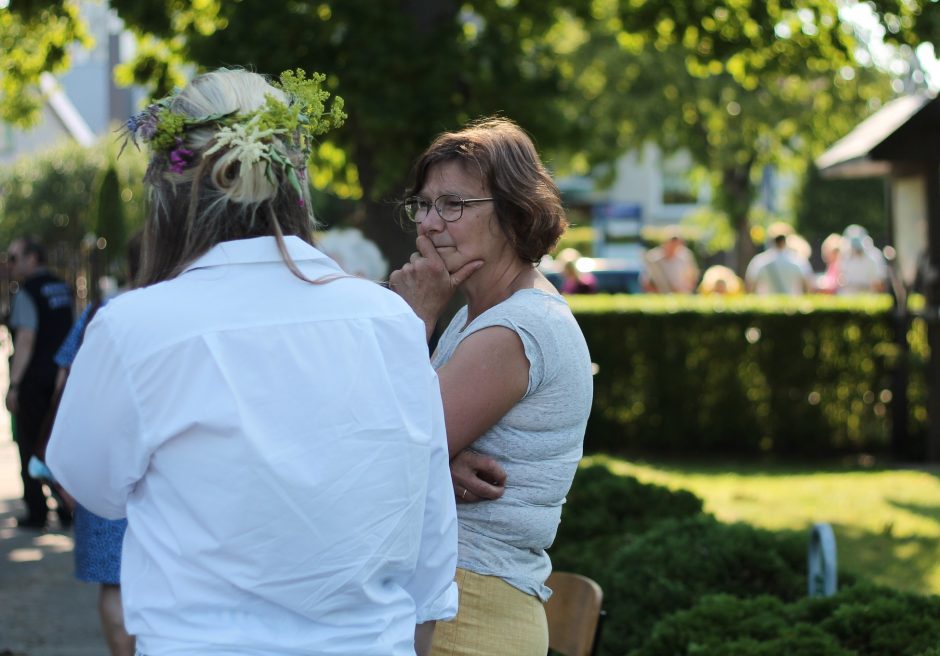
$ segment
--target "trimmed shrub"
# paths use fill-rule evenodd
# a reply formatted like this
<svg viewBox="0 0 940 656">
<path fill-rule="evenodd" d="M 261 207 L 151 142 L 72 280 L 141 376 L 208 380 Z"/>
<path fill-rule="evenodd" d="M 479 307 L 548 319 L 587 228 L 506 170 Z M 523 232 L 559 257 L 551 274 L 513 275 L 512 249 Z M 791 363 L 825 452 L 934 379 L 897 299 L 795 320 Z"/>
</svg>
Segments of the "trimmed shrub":
<svg viewBox="0 0 940 656">
<path fill-rule="evenodd" d="M 610 620 L 605 626 L 601 643 L 601 654 L 623 654 L 644 644 L 657 621 L 679 610 L 690 608 L 704 595 L 722 593 L 743 597 L 752 597 L 769 594 L 784 600 L 793 600 L 805 593 L 805 540 L 801 537 L 760 530 L 744 524 L 723 525 L 710 517 L 700 516 L 695 518 L 664 521 L 642 535 L 622 542 L 619 547 L 601 555 L 587 550 L 584 560 L 574 569 L 595 579 L 603 589 Z"/>
<path fill-rule="evenodd" d="M 795 654 L 801 656 L 852 656 L 853 652 L 843 649 L 837 640 L 817 626 L 803 622 L 795 623 L 791 606 L 774 597 L 763 596 L 752 599 L 743 599 L 727 595 L 714 595 L 702 598 L 693 608 L 670 615 L 657 624 L 646 644 L 630 653 L 630 656 L 680 656 L 693 654 L 697 656 L 778 656 L 784 654 Z"/>
<path fill-rule="evenodd" d="M 738 656 L 775 656 L 779 654 L 796 654 L 800 656 L 936 656 L 940 633 L 940 597 L 924 597 L 872 585 L 853 585 L 828 598 L 803 598 L 790 604 L 769 596 L 747 599 L 724 595 L 705 596 L 689 609 L 672 614 L 658 622 L 646 643 L 629 656 L 662 656 L 734 654 Z"/>
<path fill-rule="evenodd" d="M 746 297 L 732 298 L 618 295 L 572 297 L 571 303 L 598 368 L 593 407 L 585 442 L 587 450 L 617 453 L 718 453 L 822 456 L 861 451 L 886 451 L 890 441 L 890 372 L 898 353 L 889 314 L 891 300 L 886 296 L 838 297 Z"/>
<path fill-rule="evenodd" d="M 594 570 L 593 564 L 600 565 L 611 551 L 664 519 L 693 517 L 702 513 L 702 500 L 688 491 L 673 491 L 661 486 L 642 483 L 635 478 L 613 474 L 604 465 L 592 465 L 578 470 L 563 510 L 561 523 L 550 553 L 555 569 L 587 573 L 586 569 Z"/>
</svg>

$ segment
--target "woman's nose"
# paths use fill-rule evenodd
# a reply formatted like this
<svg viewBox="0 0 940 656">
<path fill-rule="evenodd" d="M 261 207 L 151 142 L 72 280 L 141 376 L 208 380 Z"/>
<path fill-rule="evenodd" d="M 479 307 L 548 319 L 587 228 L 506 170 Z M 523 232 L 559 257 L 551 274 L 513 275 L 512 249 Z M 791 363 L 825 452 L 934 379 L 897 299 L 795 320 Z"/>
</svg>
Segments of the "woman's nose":
<svg viewBox="0 0 940 656">
<path fill-rule="evenodd" d="M 428 213 L 420 223 L 418 223 L 418 234 L 423 235 L 442 232 L 444 228 L 445 223 L 433 206 Z"/>
</svg>

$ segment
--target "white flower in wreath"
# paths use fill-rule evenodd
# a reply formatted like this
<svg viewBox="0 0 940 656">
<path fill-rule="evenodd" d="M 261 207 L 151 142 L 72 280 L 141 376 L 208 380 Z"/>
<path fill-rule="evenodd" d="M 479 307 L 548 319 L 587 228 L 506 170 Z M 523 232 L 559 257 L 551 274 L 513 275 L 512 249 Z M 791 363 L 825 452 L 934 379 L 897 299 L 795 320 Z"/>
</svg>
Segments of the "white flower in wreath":
<svg viewBox="0 0 940 656">
<path fill-rule="evenodd" d="M 261 117 L 256 115 L 246 123 L 238 123 L 232 126 L 224 126 L 217 132 L 215 144 L 204 153 L 208 156 L 225 148 L 230 149 L 241 164 L 246 167 L 263 160 L 271 162 L 273 144 L 264 141 L 283 131 L 278 129 L 271 129 L 261 130 L 257 128 Z"/>
</svg>

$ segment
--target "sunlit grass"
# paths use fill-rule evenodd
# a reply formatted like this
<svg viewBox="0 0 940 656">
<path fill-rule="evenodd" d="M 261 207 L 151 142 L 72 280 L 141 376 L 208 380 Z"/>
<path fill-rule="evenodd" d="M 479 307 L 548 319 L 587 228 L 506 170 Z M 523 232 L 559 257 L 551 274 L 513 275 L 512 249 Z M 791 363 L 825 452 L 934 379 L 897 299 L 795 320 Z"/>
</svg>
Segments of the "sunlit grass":
<svg viewBox="0 0 940 656">
<path fill-rule="evenodd" d="M 836 532 L 840 570 L 848 570 L 878 583 L 913 592 L 940 594 L 940 473 L 913 470 L 849 467 L 814 468 L 810 466 L 747 464 L 720 465 L 712 463 L 630 462 L 605 456 L 595 456 L 585 460 L 605 463 L 616 473 L 635 476 L 639 480 L 693 492 L 704 500 L 706 510 L 725 522 L 743 522 L 773 530 L 807 531 L 814 522 L 829 522 Z"/>
</svg>

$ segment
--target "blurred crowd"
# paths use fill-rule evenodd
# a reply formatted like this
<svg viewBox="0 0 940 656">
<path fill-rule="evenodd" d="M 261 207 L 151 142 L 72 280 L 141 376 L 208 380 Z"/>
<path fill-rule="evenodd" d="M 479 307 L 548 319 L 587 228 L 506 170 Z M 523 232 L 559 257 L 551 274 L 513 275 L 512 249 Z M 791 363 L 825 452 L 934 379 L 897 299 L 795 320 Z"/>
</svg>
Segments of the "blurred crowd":
<svg viewBox="0 0 940 656">
<path fill-rule="evenodd" d="M 748 293 L 762 295 L 838 294 L 842 295 L 885 292 L 888 286 L 889 269 L 886 259 L 865 229 L 858 225 L 848 225 L 841 234 L 831 234 L 821 244 L 819 253 L 823 267 L 816 271 L 810 263 L 813 253 L 809 242 L 794 231 L 791 225 L 780 222 L 768 227 L 765 248 L 748 263 L 743 278 L 728 266 L 717 264 L 700 271 L 694 254 L 678 231 L 670 232 L 662 244 L 645 252 L 639 287 L 646 293 L 671 294 L 735 295 Z M 562 293 L 593 293 L 602 290 L 594 273 L 596 261 L 583 257 L 576 249 L 568 248 L 561 251 L 549 267 L 557 270 Z"/>
</svg>

